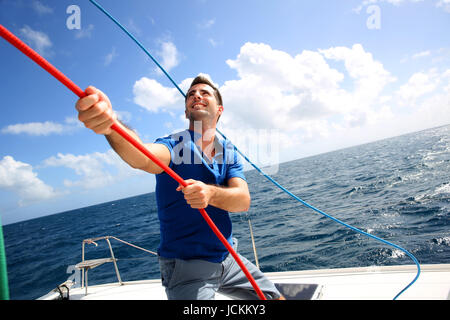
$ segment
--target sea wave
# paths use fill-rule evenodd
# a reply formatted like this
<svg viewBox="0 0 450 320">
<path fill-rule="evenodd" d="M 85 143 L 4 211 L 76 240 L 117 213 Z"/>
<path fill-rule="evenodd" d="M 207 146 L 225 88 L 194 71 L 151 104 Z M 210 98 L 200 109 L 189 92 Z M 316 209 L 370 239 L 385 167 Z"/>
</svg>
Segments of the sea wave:
<svg viewBox="0 0 450 320">
<path fill-rule="evenodd" d="M 446 126 L 280 164 L 278 172 L 274 178 L 305 201 L 341 220 L 367 232 L 402 246 L 417 257 L 422 264 L 450 263 L 450 172 L 449 168 L 450 126 Z M 245 172 L 253 200 L 249 213 L 231 213 L 234 236 L 239 239 L 239 253 L 253 261 L 253 251 L 248 222 L 250 217 L 260 265 L 263 272 L 407 264 L 412 264 L 411 259 L 400 250 L 359 234 L 315 212 L 292 199 L 270 184 L 256 170 Z M 81 240 L 92 237 L 111 235 L 153 251 L 157 249 L 159 242 L 159 226 L 154 193 L 143 195 L 4 226 L 11 299 L 33 299 L 47 293 L 68 278 L 67 267 L 81 261 Z M 139 264 L 129 259 L 142 256 L 137 250 L 113 243 L 121 274 L 126 281 L 159 278 L 159 265 L 153 255 Z M 90 284 L 116 281 L 113 268 L 95 268 L 89 275 Z M 108 247 L 90 247 L 88 254 L 93 258 L 103 258 L 109 254 Z"/>
</svg>

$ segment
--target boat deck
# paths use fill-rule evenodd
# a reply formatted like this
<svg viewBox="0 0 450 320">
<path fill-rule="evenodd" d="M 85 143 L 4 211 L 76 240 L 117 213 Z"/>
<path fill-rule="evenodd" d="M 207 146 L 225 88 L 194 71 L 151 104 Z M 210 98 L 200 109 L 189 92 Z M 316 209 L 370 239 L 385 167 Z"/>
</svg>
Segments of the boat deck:
<svg viewBox="0 0 450 320">
<path fill-rule="evenodd" d="M 392 266 L 334 269 L 323 269 L 315 270 L 265 273 L 274 283 L 283 284 L 297 284 L 296 291 L 308 288 L 308 284 L 317 284 L 317 290 L 308 298 L 324 300 L 391 300 L 409 283 L 414 279 L 417 270 L 415 265 L 405 265 L 401 266 Z M 85 288 L 70 288 L 69 295 L 70 300 L 166 300 L 166 295 L 159 279 L 157 280 L 148 280 L 125 282 L 121 285 L 116 283 L 88 286 L 87 295 L 85 293 Z M 436 265 L 422 265 L 420 278 L 397 299 L 399 300 L 450 300 L 450 264 L 438 264 Z M 54 300 L 60 297 L 60 293 L 53 291 L 39 299 L 46 300 Z M 229 300 L 227 296 L 216 294 L 216 300 Z"/>
</svg>

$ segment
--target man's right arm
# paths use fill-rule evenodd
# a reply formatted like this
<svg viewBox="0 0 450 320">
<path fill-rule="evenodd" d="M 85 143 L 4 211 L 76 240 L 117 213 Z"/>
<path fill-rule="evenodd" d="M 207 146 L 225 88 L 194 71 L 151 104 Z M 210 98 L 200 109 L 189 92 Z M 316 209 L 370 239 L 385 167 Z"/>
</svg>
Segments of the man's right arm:
<svg viewBox="0 0 450 320">
<path fill-rule="evenodd" d="M 138 141 L 142 144 L 142 142 L 134 131 L 126 127 L 117 120 L 108 97 L 103 92 L 91 86 L 85 90 L 87 96 L 78 100 L 76 104 L 76 108 L 79 113 L 78 118 L 88 128 L 99 134 L 103 134 L 111 146 L 121 158 L 133 168 L 140 169 L 150 173 L 158 174 L 162 172 L 163 170 L 138 150 L 115 131 L 110 128 L 115 123 L 120 126 Z M 158 144 L 143 144 L 147 149 L 165 164 L 169 166 L 170 160 L 170 151 L 164 145 Z"/>
</svg>

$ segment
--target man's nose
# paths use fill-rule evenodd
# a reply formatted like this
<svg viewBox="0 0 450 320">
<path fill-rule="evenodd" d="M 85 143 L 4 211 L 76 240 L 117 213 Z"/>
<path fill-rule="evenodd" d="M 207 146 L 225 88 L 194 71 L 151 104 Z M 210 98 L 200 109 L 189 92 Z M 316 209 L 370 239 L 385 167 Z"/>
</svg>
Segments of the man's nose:
<svg viewBox="0 0 450 320">
<path fill-rule="evenodd" d="M 194 99 L 196 100 L 200 100 L 202 98 L 201 94 L 197 91 L 195 92 L 194 93 Z"/>
</svg>

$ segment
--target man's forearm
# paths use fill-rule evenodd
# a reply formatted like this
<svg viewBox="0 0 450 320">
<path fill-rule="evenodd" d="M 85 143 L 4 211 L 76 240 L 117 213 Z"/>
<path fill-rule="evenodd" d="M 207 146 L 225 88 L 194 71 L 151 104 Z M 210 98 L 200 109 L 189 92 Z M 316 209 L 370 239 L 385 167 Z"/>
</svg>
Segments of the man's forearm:
<svg viewBox="0 0 450 320">
<path fill-rule="evenodd" d="M 109 134 L 105 136 L 110 145 L 117 154 L 127 163 L 134 168 L 140 169 L 144 167 L 148 162 L 148 158 L 144 155 L 114 130 Z M 141 141 L 135 132 L 117 120 L 117 125 L 121 126 L 125 131 L 138 141 L 142 143 Z"/>
<path fill-rule="evenodd" d="M 237 187 L 224 187 L 212 185 L 208 185 L 209 189 L 212 194 L 209 203 L 211 205 L 230 212 L 244 212 L 249 210 L 250 206 L 250 197 L 248 193 Z"/>
<path fill-rule="evenodd" d="M 133 168 L 138 169 L 154 174 L 158 174 L 164 171 L 144 154 L 116 132 L 112 131 L 111 133 L 105 136 L 111 146 L 121 158 Z M 143 144 L 148 151 L 166 165 L 169 165 L 171 158 L 170 152 L 168 148 L 161 144 Z M 139 142 L 142 143 L 137 134 L 132 130 L 120 123 L 117 123 Z"/>
</svg>

